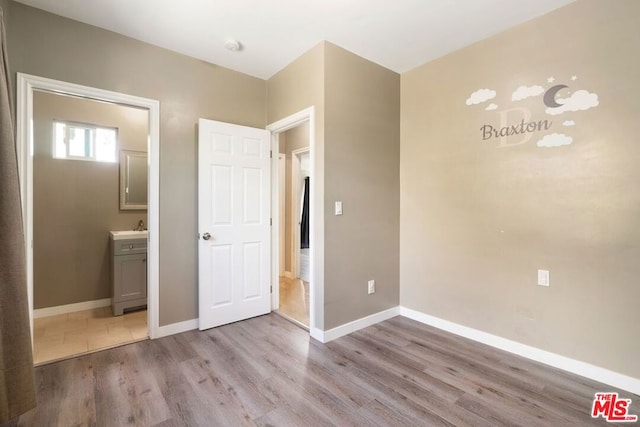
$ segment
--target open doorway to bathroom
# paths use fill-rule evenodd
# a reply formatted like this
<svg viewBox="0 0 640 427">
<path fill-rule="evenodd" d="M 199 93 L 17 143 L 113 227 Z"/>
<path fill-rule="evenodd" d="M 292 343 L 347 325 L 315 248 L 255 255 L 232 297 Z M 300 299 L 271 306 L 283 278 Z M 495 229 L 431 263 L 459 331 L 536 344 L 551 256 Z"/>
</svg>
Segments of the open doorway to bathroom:
<svg viewBox="0 0 640 427">
<path fill-rule="evenodd" d="M 147 224 L 149 113 L 147 109 L 36 90 L 33 94 L 33 274 L 34 363 L 39 364 L 62 359 L 147 338 Z"/>
<path fill-rule="evenodd" d="M 279 195 L 280 217 L 279 250 L 280 256 L 278 292 L 279 304 L 278 313 L 308 330 L 310 311 L 309 301 L 311 276 L 310 271 L 310 249 L 312 243 L 310 237 L 310 203 L 311 173 L 309 131 L 309 122 L 307 121 L 278 135 L 279 139 Z"/>
</svg>

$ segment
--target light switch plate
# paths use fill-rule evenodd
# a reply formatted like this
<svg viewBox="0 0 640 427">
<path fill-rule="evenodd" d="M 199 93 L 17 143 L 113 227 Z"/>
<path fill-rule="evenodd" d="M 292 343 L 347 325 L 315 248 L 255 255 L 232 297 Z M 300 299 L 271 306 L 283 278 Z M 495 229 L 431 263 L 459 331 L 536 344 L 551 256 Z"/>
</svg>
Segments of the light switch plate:
<svg viewBox="0 0 640 427">
<path fill-rule="evenodd" d="M 538 270 L 538 285 L 547 287 L 550 286 L 550 274 L 548 270 Z"/>
<path fill-rule="evenodd" d="M 335 215 L 341 215 L 343 214 L 342 203 L 341 201 L 336 201 L 335 204 Z"/>
</svg>

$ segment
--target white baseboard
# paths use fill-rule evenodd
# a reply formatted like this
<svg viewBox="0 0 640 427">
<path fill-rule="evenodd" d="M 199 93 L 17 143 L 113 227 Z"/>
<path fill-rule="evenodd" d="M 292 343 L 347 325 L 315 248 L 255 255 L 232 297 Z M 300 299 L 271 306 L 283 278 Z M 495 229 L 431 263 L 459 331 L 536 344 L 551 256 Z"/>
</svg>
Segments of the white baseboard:
<svg viewBox="0 0 640 427">
<path fill-rule="evenodd" d="M 404 307 L 399 307 L 400 315 L 437 328 L 490 346 L 563 370 L 634 393 L 640 396 L 640 379 L 638 379 L 580 361 L 556 354 L 488 333 L 455 323 Z"/>
<path fill-rule="evenodd" d="M 382 311 L 353 321 L 326 331 L 322 331 L 316 328 L 312 329 L 310 333 L 313 338 L 323 343 L 325 343 L 349 334 L 356 331 L 383 321 L 399 315 L 399 307 L 393 307 L 393 308 Z"/>
<path fill-rule="evenodd" d="M 111 305 L 111 298 L 105 298 L 107 299 L 96 300 L 58 306 L 50 307 L 39 309 L 34 309 L 33 314 L 33 319 L 39 318 L 64 314 L 87 310 L 98 308 L 106 307 Z"/>
<path fill-rule="evenodd" d="M 158 327 L 158 332 L 156 338 L 159 338 L 176 334 L 196 329 L 198 328 L 199 321 L 196 317 L 196 319 L 189 320 Z"/>
<path fill-rule="evenodd" d="M 317 328 L 310 328 L 310 336 L 314 339 L 320 342 L 325 343 L 324 338 L 324 331 L 321 330 Z"/>
</svg>

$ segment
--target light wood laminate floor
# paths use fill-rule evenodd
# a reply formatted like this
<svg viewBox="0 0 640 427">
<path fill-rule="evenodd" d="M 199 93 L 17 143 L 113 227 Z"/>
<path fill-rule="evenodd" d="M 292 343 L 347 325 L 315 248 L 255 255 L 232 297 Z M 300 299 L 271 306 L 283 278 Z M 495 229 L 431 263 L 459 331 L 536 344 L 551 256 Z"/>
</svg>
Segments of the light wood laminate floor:
<svg viewBox="0 0 640 427">
<path fill-rule="evenodd" d="M 19 426 L 123 425 L 158 426 L 466 426 L 605 426 L 606 422 L 589 418 L 592 400 L 596 391 L 616 391 L 610 387 L 460 338 L 402 317 L 394 318 L 323 345 L 311 339 L 307 332 L 276 315 L 267 315 L 202 332 L 192 331 L 152 341 L 148 340 L 36 368 L 39 407 L 19 418 Z M 633 399 L 631 413 L 640 414 L 640 397 L 621 391 L 623 397 Z"/>
<path fill-rule="evenodd" d="M 279 300 L 279 307 L 278 312 L 283 315 L 298 322 L 305 327 L 309 328 L 309 283 L 299 279 L 291 279 L 284 277 L 280 277 Z"/>
<path fill-rule="evenodd" d="M 65 314 L 34 319 L 34 363 L 39 364 L 72 356 L 136 341 L 147 338 L 148 334 L 147 321 L 147 311 L 143 310 L 126 313 L 121 316 L 113 316 L 110 306 L 94 309 Z"/>
</svg>

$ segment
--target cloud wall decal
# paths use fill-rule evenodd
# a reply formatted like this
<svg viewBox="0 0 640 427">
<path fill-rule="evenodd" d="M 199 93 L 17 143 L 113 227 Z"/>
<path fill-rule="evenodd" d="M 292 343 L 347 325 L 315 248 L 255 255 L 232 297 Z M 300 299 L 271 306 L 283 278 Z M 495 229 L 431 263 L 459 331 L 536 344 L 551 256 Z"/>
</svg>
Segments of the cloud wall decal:
<svg viewBox="0 0 640 427">
<path fill-rule="evenodd" d="M 573 142 L 573 138 L 564 134 L 553 133 L 545 136 L 537 142 L 537 146 L 545 148 L 558 147 L 571 144 Z"/>
<path fill-rule="evenodd" d="M 563 98 L 557 99 L 557 103 L 562 105 L 558 107 L 552 108 L 546 108 L 545 113 L 552 115 L 558 115 L 567 112 L 584 111 L 599 105 L 598 96 L 597 94 L 589 92 L 585 90 L 578 90 L 570 95 L 568 98 Z"/>
<path fill-rule="evenodd" d="M 567 120 L 562 123 L 562 125 L 567 127 L 571 126 L 575 126 L 575 121 L 571 120 Z"/>
<path fill-rule="evenodd" d="M 517 101 L 525 99 L 531 97 L 540 95 L 545 92 L 544 88 L 538 85 L 534 86 L 521 86 L 517 88 L 515 92 L 513 92 L 512 97 L 512 101 Z"/>
<path fill-rule="evenodd" d="M 482 103 L 494 98 L 496 95 L 496 91 L 494 90 L 483 88 L 485 89 L 480 89 L 472 93 L 466 101 L 466 105 L 468 106 Z"/>
<path fill-rule="evenodd" d="M 490 103 L 485 109 L 487 111 L 496 110 L 498 107 L 498 105 L 494 103 Z"/>
</svg>

